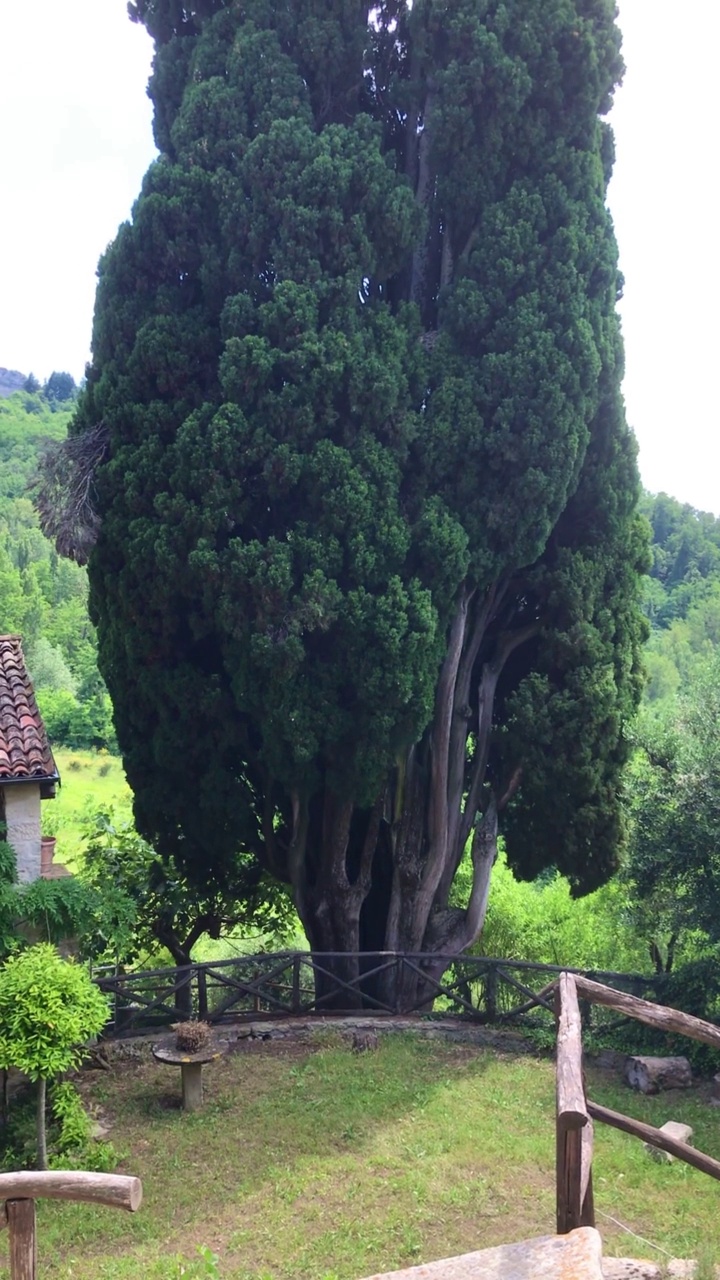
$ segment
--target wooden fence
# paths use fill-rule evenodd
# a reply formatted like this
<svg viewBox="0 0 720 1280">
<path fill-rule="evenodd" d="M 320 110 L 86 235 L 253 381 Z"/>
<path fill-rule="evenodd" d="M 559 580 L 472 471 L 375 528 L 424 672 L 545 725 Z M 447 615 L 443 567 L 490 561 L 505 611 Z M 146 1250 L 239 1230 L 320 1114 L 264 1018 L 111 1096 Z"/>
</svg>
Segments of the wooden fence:
<svg viewBox="0 0 720 1280">
<path fill-rule="evenodd" d="M 142 1196 L 142 1184 L 137 1177 L 76 1171 L 78 1172 L 17 1172 L 0 1175 L 0 1229 L 7 1225 L 9 1234 L 10 1280 L 36 1280 L 37 1256 L 35 1203 L 36 1199 L 47 1198 L 101 1204 L 134 1212 L 140 1207 Z"/>
<path fill-rule="evenodd" d="M 182 1018 L 197 1017 L 216 1024 L 231 1020 L 322 1015 L 406 1015 L 415 1013 L 459 1016 L 478 1023 L 511 1024 L 532 1018 L 552 1032 L 554 1015 L 553 990 L 562 967 L 485 957 L 387 953 L 313 953 L 293 952 L 244 956 L 218 962 L 193 963 L 184 967 L 127 973 L 96 971 L 97 984 L 111 996 L 112 1010 L 109 1034 L 121 1035 L 159 1027 Z M 636 996 L 654 995 L 654 978 L 597 971 L 591 975 Z M 591 1003 L 584 1000 L 582 1010 L 585 1028 L 603 1017 L 608 1028 L 613 1016 L 593 1011 Z M 407 992 L 414 983 L 417 997 L 408 1001 Z"/>
<path fill-rule="evenodd" d="M 581 975 L 563 972 L 554 984 L 557 1031 L 556 1184 L 558 1233 L 564 1234 L 579 1226 L 595 1226 L 592 1181 L 593 1119 L 615 1127 L 669 1153 L 715 1178 L 720 1179 L 720 1162 L 653 1127 L 593 1102 L 586 1097 L 582 1063 L 582 1020 L 579 1000 L 584 1000 L 664 1031 L 680 1033 L 720 1050 L 720 1027 L 684 1013 L 611 988 Z"/>
</svg>

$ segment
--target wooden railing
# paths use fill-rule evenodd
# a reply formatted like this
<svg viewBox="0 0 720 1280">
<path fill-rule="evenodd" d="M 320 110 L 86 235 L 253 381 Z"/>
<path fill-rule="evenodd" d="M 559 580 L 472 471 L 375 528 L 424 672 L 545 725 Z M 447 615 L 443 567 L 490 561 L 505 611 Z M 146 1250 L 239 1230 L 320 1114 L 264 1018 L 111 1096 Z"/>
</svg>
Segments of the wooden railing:
<svg viewBox="0 0 720 1280">
<path fill-rule="evenodd" d="M 0 1174 L 0 1229 L 7 1224 L 9 1235 L 10 1269 L 11 1280 L 36 1280 L 37 1253 L 35 1200 L 47 1198 L 99 1204 L 134 1212 L 140 1207 L 142 1196 L 142 1183 L 137 1177 L 84 1172 L 53 1172 L 23 1172 Z"/>
<path fill-rule="evenodd" d="M 387 953 L 314 953 L 294 952 L 245 956 L 218 962 L 195 963 L 178 968 L 133 972 L 97 972 L 95 981 L 111 996 L 112 1018 L 108 1033 L 118 1035 L 150 1029 L 186 1017 L 199 1017 L 212 1023 L 242 1019 L 352 1014 L 401 1015 L 416 1013 L 450 1014 L 480 1023 L 512 1024 L 530 1015 L 553 1030 L 553 987 L 562 967 L 488 957 Z M 596 971 L 593 975 L 636 995 L 653 995 L 655 988 L 653 977 Z M 583 1001 L 583 1026 L 590 1027 L 591 1005 Z M 407 998 L 414 985 L 415 998 Z"/>
<path fill-rule="evenodd" d="M 669 1153 L 716 1179 L 720 1179 L 720 1162 L 654 1127 L 592 1102 L 586 1096 L 582 1062 L 582 1026 L 579 998 L 604 1007 L 660 1030 L 682 1034 L 720 1050 L 720 1027 L 677 1010 L 649 1002 L 579 975 L 564 971 L 554 984 L 557 1033 L 556 1180 L 557 1232 L 564 1235 L 578 1226 L 595 1226 L 592 1184 L 593 1119 L 617 1128 Z"/>
</svg>

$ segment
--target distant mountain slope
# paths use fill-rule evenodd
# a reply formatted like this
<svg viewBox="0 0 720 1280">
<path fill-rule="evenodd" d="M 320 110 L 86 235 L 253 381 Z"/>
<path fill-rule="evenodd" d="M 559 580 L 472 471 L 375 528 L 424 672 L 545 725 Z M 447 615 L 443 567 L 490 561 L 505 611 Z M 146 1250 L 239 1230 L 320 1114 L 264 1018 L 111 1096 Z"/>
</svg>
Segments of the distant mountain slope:
<svg viewBox="0 0 720 1280">
<path fill-rule="evenodd" d="M 22 389 L 26 380 L 26 375 L 14 370 L 9 370 L 0 366 L 0 397 L 7 397 Z"/>
</svg>

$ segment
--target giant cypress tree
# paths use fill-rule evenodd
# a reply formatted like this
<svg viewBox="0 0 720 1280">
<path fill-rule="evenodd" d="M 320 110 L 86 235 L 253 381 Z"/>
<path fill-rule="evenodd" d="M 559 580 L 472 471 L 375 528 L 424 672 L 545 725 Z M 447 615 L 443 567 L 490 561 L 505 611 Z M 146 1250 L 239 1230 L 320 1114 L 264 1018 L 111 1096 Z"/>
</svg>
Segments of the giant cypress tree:
<svg viewBox="0 0 720 1280">
<path fill-rule="evenodd" d="M 614 151 L 604 116 L 622 69 L 613 0 L 389 0 L 376 6 L 354 0 L 138 0 L 131 10 L 157 42 L 151 91 L 160 158 L 149 170 L 133 214 L 101 261 L 91 365 L 74 432 L 107 442 L 96 482 L 100 533 L 90 561 L 92 607 L 140 831 L 202 882 L 224 880 L 242 849 L 290 884 L 314 949 L 459 951 L 480 930 L 500 821 L 514 868 L 528 877 L 553 863 L 586 891 L 611 874 L 622 837 L 618 793 L 626 724 L 638 697 L 636 577 L 645 552 L 635 519 L 636 465 L 619 393 L 622 355 L 615 305 L 619 284 L 614 237 L 604 199 Z M 451 906 L 454 875 L 469 844 L 475 874 L 468 902 Z"/>
</svg>

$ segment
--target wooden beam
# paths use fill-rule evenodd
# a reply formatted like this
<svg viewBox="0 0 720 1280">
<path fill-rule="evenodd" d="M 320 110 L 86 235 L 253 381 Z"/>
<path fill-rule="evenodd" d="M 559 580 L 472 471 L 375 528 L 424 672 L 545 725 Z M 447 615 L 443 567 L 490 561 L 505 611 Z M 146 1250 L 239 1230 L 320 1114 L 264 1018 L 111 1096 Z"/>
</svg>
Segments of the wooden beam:
<svg viewBox="0 0 720 1280">
<path fill-rule="evenodd" d="M 582 1072 L 582 1051 L 581 1022 L 576 989 L 576 979 L 572 974 L 562 973 L 558 981 L 556 997 L 557 1035 L 557 1121 L 561 1129 L 579 1129 L 588 1123 Z"/>
<path fill-rule="evenodd" d="M 591 1117 L 640 1139 L 671 1154 L 712 1177 L 720 1180 L 720 1162 L 685 1143 L 672 1138 L 656 1128 L 595 1103 L 588 1099 L 587 1108 Z"/>
<path fill-rule="evenodd" d="M 57 1171 L 41 1172 L 29 1171 L 0 1174 L 0 1200 L 10 1201 L 31 1200 L 46 1198 L 87 1202 L 101 1204 L 134 1212 L 139 1208 L 142 1200 L 142 1183 L 138 1177 L 78 1171 Z"/>
<path fill-rule="evenodd" d="M 556 1086 L 557 1090 L 556 1115 L 556 1197 L 557 1231 L 561 1235 L 584 1225 L 594 1226 L 592 1179 L 593 1130 L 586 1105 L 582 1068 L 581 1022 L 574 976 L 563 972 L 558 979 L 555 995 L 557 1030 Z"/>
<path fill-rule="evenodd" d="M 594 1142 L 594 1131 L 592 1120 L 588 1120 L 588 1124 L 581 1130 L 581 1169 L 580 1176 L 581 1226 L 595 1226 L 594 1219 L 592 1181 L 592 1165 Z M 587 1217 L 588 1211 L 590 1216 L 589 1221 Z"/>
<path fill-rule="evenodd" d="M 36 1280 L 37 1249 L 36 1244 L 36 1216 L 34 1199 L 8 1199 L 6 1206 L 9 1234 L 10 1280 Z"/>
<path fill-rule="evenodd" d="M 603 1005 L 666 1032 L 676 1032 L 720 1050 L 720 1027 L 685 1013 L 630 995 L 577 975 L 575 981 L 577 992 L 593 1003 Z"/>
</svg>

